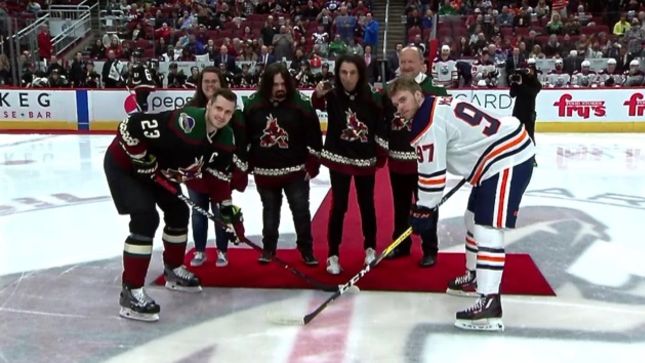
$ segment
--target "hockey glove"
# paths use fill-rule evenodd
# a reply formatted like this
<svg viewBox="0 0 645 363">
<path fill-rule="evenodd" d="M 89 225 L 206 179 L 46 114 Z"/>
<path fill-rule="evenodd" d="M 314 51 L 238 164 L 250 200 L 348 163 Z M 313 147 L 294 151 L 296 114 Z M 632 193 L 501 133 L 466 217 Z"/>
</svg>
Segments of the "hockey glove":
<svg viewBox="0 0 645 363">
<path fill-rule="evenodd" d="M 429 231 L 434 227 L 435 221 L 434 217 L 436 209 L 431 209 L 423 206 L 415 205 L 411 208 L 409 219 L 409 223 L 412 229 L 415 234 L 423 234 Z"/>
<path fill-rule="evenodd" d="M 220 214 L 222 221 L 228 225 L 227 233 L 230 241 L 236 244 L 240 242 L 244 237 L 245 230 L 243 223 L 243 215 L 240 208 L 234 205 L 229 201 L 223 201 L 220 207 Z"/>
<path fill-rule="evenodd" d="M 135 159 L 136 158 L 131 159 L 132 166 L 135 173 L 137 175 L 145 178 L 154 179 L 158 171 L 158 164 L 157 160 L 155 156 L 150 154 L 146 154 L 143 158 Z"/>
</svg>

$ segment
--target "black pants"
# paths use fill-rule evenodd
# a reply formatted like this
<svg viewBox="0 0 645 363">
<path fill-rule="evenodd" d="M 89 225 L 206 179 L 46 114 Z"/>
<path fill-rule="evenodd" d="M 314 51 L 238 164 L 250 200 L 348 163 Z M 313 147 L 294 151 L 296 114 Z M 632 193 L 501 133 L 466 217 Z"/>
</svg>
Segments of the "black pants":
<svg viewBox="0 0 645 363">
<path fill-rule="evenodd" d="M 339 248 L 342 238 L 344 219 L 348 206 L 348 202 L 352 175 L 344 174 L 330 170 L 330 176 L 332 195 L 332 207 L 330 211 L 328 230 L 329 256 L 339 255 Z M 361 223 L 364 240 L 364 248 L 376 248 L 376 218 L 374 202 L 374 195 L 375 175 L 366 175 L 364 176 L 353 176 L 354 180 L 361 217 Z"/>
<path fill-rule="evenodd" d="M 104 162 L 104 168 L 112 198 L 119 214 L 130 214 L 130 229 L 131 233 L 153 238 L 160 221 L 156 206 L 157 204 L 164 213 L 164 221 L 167 226 L 180 229 L 186 229 L 189 221 L 189 210 L 186 204 L 175 196 L 153 182 L 133 175 L 116 165 L 111 154 L 107 150 Z"/>
<path fill-rule="evenodd" d="M 519 121 L 523 124 L 528 134 L 532 140 L 535 145 L 535 132 L 536 114 L 537 113 L 533 112 L 529 115 L 520 115 L 518 114 L 513 116 L 517 117 Z"/>
<path fill-rule="evenodd" d="M 525 129 L 526 127 L 527 132 L 534 143 L 535 145 L 535 132 L 536 114 L 537 113 L 533 112 L 530 118 L 525 122 L 524 123 Z"/>
<path fill-rule="evenodd" d="M 186 236 L 188 228 L 189 210 L 185 203 L 172 194 L 153 182 L 136 176 L 116 165 L 111 154 L 108 149 L 104 161 L 104 168 L 111 194 L 119 214 L 126 214 L 130 216 L 129 228 L 130 234 L 125 241 L 123 256 L 123 266 L 122 283 L 132 288 L 137 288 L 143 286 L 151 258 L 153 239 L 160 222 L 160 218 L 156 208 L 157 204 L 161 208 L 165 224 L 162 237 L 164 246 L 163 259 L 165 265 L 170 268 L 174 268 L 182 264 L 186 246 Z"/>
<path fill-rule="evenodd" d="M 310 186 L 308 181 L 303 178 L 291 182 L 283 187 L 271 188 L 256 186 L 260 196 L 263 208 L 262 214 L 263 218 L 263 230 L 262 228 L 264 250 L 275 251 L 278 243 L 280 218 L 283 190 L 286 197 L 293 217 L 293 221 L 296 231 L 298 248 L 302 251 L 312 250 L 311 217 L 309 207 Z"/>
<path fill-rule="evenodd" d="M 394 206 L 394 230 L 392 240 L 398 238 L 409 226 L 409 216 L 413 199 L 417 200 L 417 192 L 418 178 L 417 174 L 401 174 L 390 172 L 390 180 L 392 189 Z M 436 254 L 438 250 L 437 223 L 438 219 L 438 210 L 435 214 L 434 228 L 420 236 L 422 240 L 422 250 L 424 255 L 432 254 Z M 408 237 L 405 241 L 400 244 L 397 248 L 402 251 L 409 251 L 411 247 L 411 238 Z"/>
</svg>

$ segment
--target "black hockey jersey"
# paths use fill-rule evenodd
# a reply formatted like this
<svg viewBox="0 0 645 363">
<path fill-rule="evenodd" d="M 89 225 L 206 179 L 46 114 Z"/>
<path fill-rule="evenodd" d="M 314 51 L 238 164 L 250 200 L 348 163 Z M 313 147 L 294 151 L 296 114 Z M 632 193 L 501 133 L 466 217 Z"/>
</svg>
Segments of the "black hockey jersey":
<svg viewBox="0 0 645 363">
<path fill-rule="evenodd" d="M 115 138 L 108 148 L 118 165 L 126 170 L 130 170 L 132 166 L 132 159 L 140 159 L 149 154 L 154 155 L 157 159 L 160 171 L 168 178 L 175 181 L 186 181 L 196 178 L 219 178 L 218 170 L 230 170 L 235 146 L 232 128 L 227 126 L 219 130 L 213 135 L 207 135 L 205 112 L 203 108 L 186 107 L 181 109 L 159 113 L 134 113 L 120 123 Z"/>
</svg>

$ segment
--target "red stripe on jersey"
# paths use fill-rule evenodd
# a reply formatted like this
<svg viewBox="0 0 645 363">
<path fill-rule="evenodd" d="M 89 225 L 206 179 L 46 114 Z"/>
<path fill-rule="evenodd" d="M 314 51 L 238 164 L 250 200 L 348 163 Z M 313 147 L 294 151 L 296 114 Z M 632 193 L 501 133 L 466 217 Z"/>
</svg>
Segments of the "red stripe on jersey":
<svg viewBox="0 0 645 363">
<path fill-rule="evenodd" d="M 500 192 L 498 205 L 497 220 L 497 228 L 503 228 L 504 224 L 505 224 L 503 218 L 504 213 L 504 209 L 506 205 L 506 192 L 509 173 L 508 168 L 502 172 L 502 178 Z"/>
<path fill-rule="evenodd" d="M 475 248 L 477 248 L 477 246 L 476 242 L 473 238 L 467 237 L 466 238 L 466 244 L 471 246 Z"/>
</svg>

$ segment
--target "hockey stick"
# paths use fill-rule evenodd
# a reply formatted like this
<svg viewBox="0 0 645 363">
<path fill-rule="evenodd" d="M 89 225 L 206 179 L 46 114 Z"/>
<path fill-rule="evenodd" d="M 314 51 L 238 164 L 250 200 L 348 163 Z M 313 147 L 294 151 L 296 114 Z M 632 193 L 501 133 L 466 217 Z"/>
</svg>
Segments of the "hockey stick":
<svg viewBox="0 0 645 363">
<path fill-rule="evenodd" d="M 176 189 L 173 185 L 169 184 L 168 180 L 160 176 L 156 176 L 154 180 L 155 182 L 184 202 L 199 213 L 205 216 L 214 222 L 219 226 L 225 228 L 230 231 L 232 227 L 220 218 L 217 217 L 212 213 L 198 206 L 189 198 L 184 195 L 181 191 Z M 295 268 L 276 256 L 273 256 L 272 261 L 318 289 L 331 292 L 337 290 L 338 286 L 323 283 L 311 277 Z M 256 251 L 263 252 L 263 248 L 250 240 L 244 236 L 237 236 L 240 241 L 248 245 Z"/>
<path fill-rule="evenodd" d="M 313 311 L 302 318 L 296 319 L 286 319 L 274 320 L 278 323 L 292 325 L 290 324 L 305 325 L 312 321 L 317 316 L 332 302 L 352 288 L 357 282 L 376 266 L 390 253 L 408 237 L 412 232 L 412 228 L 410 226 L 396 239 L 374 260 L 355 275 L 346 283 L 343 285 L 339 286 L 337 291 Z M 463 179 L 447 193 L 443 197 L 436 207 L 438 207 L 447 201 L 467 180 Z"/>
</svg>

